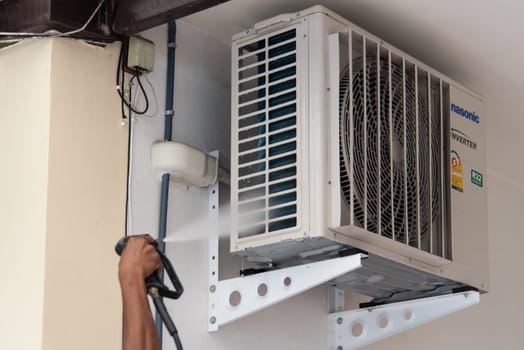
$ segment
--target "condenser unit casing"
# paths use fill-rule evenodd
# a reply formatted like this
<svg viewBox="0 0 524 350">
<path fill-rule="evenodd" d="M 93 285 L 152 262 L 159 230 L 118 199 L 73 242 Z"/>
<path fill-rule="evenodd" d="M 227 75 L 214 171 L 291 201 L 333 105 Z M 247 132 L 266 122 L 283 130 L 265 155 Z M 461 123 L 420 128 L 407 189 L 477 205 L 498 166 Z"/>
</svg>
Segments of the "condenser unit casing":
<svg viewBox="0 0 524 350">
<path fill-rule="evenodd" d="M 252 28 L 234 36 L 232 48 L 232 81 L 231 210 L 232 216 L 231 251 L 261 265 L 284 266 L 325 259 L 358 252 L 367 254 L 362 267 L 338 280 L 349 288 L 385 302 L 451 292 L 460 288 L 471 288 L 486 291 L 488 287 L 488 259 L 484 117 L 481 97 L 433 69 L 321 6 L 316 6 L 298 13 L 283 15 L 258 23 Z"/>
</svg>

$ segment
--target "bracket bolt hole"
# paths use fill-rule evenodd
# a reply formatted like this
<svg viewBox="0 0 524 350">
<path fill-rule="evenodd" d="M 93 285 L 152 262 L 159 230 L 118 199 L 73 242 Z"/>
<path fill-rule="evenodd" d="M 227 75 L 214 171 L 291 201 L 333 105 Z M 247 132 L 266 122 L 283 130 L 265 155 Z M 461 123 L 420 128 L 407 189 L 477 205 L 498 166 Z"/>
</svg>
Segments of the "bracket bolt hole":
<svg viewBox="0 0 524 350">
<path fill-rule="evenodd" d="M 357 322 L 353 324 L 351 328 L 351 332 L 354 337 L 358 337 L 361 336 L 364 330 L 364 327 L 362 323 L 361 322 Z"/>
<path fill-rule="evenodd" d="M 286 286 L 286 287 L 291 285 L 292 281 L 290 277 L 285 277 L 283 281 L 284 286 Z"/>
<path fill-rule="evenodd" d="M 236 291 L 234 291 L 230 294 L 229 301 L 229 302 L 232 307 L 236 307 L 240 304 L 241 300 L 241 296 L 240 292 Z"/>
<path fill-rule="evenodd" d="M 385 315 L 381 315 L 378 319 L 378 326 L 382 329 L 383 329 L 387 328 L 389 324 L 389 320 L 387 316 Z"/>
<path fill-rule="evenodd" d="M 411 311 L 407 310 L 406 310 L 403 315 L 403 316 L 406 321 L 411 320 L 412 316 L 413 316 Z"/>
<path fill-rule="evenodd" d="M 267 295 L 268 290 L 268 286 L 264 283 L 262 283 L 258 286 L 257 291 L 258 295 L 262 297 L 266 295 Z"/>
</svg>

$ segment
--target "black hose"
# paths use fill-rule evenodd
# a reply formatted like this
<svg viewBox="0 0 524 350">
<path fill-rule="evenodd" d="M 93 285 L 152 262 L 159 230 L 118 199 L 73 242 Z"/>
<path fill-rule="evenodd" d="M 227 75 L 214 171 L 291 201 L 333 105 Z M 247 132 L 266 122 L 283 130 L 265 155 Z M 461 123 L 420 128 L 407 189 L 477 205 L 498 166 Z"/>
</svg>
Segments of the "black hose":
<svg viewBox="0 0 524 350">
<path fill-rule="evenodd" d="M 156 309 L 158 314 L 161 318 L 168 332 L 173 338 L 177 350 L 184 350 L 179 336 L 178 331 L 167 310 L 162 297 L 158 293 L 158 291 L 152 291 L 150 290 L 149 294 L 152 298 Z"/>
</svg>

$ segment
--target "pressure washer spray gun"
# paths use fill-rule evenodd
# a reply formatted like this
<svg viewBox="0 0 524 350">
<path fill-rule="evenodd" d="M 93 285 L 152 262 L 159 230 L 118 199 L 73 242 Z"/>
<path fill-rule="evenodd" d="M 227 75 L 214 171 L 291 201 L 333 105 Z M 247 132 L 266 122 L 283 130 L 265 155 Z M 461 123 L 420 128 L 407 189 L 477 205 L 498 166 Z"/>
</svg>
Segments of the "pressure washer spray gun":
<svg viewBox="0 0 524 350">
<path fill-rule="evenodd" d="M 152 243 L 155 247 L 160 257 L 165 271 L 171 280 L 174 290 L 170 290 L 163 282 L 160 274 L 156 272 L 152 275 L 146 278 L 146 286 L 147 292 L 151 297 L 156 309 L 169 333 L 173 338 L 177 349 L 182 350 L 183 348 L 178 333 L 177 329 L 169 314 L 163 301 L 163 297 L 174 299 L 178 299 L 182 294 L 184 290 L 182 285 L 170 261 L 164 253 L 158 248 L 158 241 L 153 241 Z M 136 236 L 128 236 L 119 240 L 115 247 L 116 253 L 120 256 L 125 248 L 128 241 L 131 237 L 138 237 Z"/>
</svg>

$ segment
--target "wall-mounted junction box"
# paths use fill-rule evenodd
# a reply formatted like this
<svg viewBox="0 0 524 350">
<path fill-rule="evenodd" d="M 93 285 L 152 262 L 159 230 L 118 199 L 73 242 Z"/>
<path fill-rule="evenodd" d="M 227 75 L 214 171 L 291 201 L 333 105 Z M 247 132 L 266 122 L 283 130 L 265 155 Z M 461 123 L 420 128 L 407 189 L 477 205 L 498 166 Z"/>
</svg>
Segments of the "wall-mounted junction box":
<svg viewBox="0 0 524 350">
<path fill-rule="evenodd" d="M 153 42 L 138 36 L 131 36 L 129 39 L 128 44 L 127 67 L 135 71 L 146 72 L 150 72 L 154 70 L 155 47 Z"/>
</svg>

